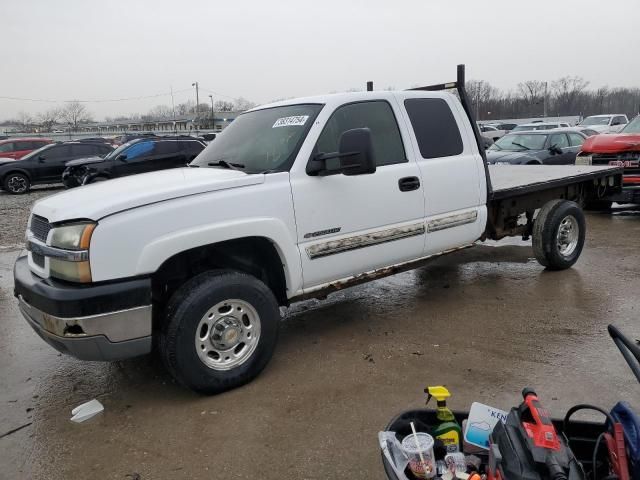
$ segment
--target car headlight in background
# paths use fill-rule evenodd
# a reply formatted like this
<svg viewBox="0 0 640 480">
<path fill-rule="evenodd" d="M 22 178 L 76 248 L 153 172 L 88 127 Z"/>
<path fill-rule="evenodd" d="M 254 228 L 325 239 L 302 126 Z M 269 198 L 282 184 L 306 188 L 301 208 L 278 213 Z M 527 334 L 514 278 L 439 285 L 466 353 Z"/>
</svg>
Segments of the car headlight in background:
<svg viewBox="0 0 640 480">
<path fill-rule="evenodd" d="M 88 283 L 92 280 L 88 254 L 92 234 L 96 226 L 96 223 L 85 223 L 87 222 L 57 227 L 52 230 L 50 241 L 51 246 L 60 249 L 67 250 L 69 255 L 51 256 L 49 260 L 49 267 L 50 275 L 57 278 L 73 282 Z"/>
</svg>

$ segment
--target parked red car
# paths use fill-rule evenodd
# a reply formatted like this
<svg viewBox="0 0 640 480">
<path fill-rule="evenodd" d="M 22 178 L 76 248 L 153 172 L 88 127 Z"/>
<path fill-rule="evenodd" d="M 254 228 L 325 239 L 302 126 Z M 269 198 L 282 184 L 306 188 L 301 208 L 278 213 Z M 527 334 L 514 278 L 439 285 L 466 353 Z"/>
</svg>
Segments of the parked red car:
<svg viewBox="0 0 640 480">
<path fill-rule="evenodd" d="M 34 150 L 38 149 L 48 144 L 53 143 L 53 140 L 46 138 L 34 137 L 36 138 L 29 138 L 25 137 L 23 138 L 17 138 L 2 140 L 0 140 L 0 158 L 11 158 L 16 159 L 20 158 Z"/>
<path fill-rule="evenodd" d="M 579 153 L 576 158 L 576 164 L 585 165 L 605 165 L 624 167 L 623 186 L 622 192 L 610 197 L 602 198 L 594 208 L 610 208 L 611 202 L 624 203 L 635 203 L 640 204 L 640 116 L 637 116 L 617 134 L 602 134 L 589 137 L 583 144 Z"/>
</svg>

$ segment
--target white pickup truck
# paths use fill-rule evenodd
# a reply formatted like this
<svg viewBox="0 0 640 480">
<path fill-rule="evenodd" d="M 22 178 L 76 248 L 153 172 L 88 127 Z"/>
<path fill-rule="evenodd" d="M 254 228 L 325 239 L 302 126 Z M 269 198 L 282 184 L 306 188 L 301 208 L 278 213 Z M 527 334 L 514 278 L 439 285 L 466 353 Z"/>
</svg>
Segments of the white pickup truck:
<svg viewBox="0 0 640 480">
<path fill-rule="evenodd" d="M 621 187 L 621 169 L 613 167 L 569 166 L 508 166 L 488 167 L 464 89 L 464 67 L 459 66 L 457 82 L 398 92 L 379 91 L 330 95 L 286 101 L 260 107 L 241 115 L 186 168 L 137 175 L 86 186 L 40 200 L 34 205 L 27 234 L 27 254 L 15 261 L 15 293 L 24 317 L 43 339 L 60 351 L 88 360 L 114 360 L 149 353 L 155 345 L 172 375 L 189 388 L 206 393 L 219 392 L 249 382 L 268 364 L 277 342 L 281 306 L 422 265 L 432 257 L 473 246 L 478 241 L 514 236 L 531 237 L 538 262 L 550 269 L 567 269 L 579 258 L 585 238 L 585 220 L 579 204 L 599 190 L 616 191 Z M 461 100 L 441 90 L 456 87 Z"/>
</svg>

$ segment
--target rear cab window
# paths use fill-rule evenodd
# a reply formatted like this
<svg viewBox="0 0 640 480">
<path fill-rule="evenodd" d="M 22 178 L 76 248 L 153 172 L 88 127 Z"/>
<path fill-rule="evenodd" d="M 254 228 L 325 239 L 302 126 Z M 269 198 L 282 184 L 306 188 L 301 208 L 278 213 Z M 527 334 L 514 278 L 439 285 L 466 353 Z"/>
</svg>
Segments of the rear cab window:
<svg viewBox="0 0 640 480">
<path fill-rule="evenodd" d="M 404 100 L 404 104 L 419 147 L 421 156 L 426 159 L 455 156 L 462 154 L 464 147 L 458 124 L 446 100 L 439 98 L 412 98 Z"/>
</svg>

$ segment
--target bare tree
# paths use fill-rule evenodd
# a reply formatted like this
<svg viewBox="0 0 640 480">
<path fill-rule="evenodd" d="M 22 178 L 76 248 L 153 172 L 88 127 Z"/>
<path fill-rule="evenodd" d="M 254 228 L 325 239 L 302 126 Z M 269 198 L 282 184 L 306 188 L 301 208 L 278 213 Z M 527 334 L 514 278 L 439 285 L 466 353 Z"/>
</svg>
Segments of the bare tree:
<svg viewBox="0 0 640 480">
<path fill-rule="evenodd" d="M 173 118 L 173 111 L 171 107 L 164 105 L 158 105 L 148 111 L 147 116 L 154 119 L 169 119 Z"/>
<path fill-rule="evenodd" d="M 44 131 L 51 131 L 52 127 L 56 124 L 61 117 L 61 110 L 58 108 L 53 108 L 39 114 L 37 118 L 38 121 L 41 125 Z"/>
<path fill-rule="evenodd" d="M 256 104 L 242 97 L 241 97 L 234 99 L 234 110 L 237 111 L 244 111 L 252 108 L 256 106 Z"/>
<path fill-rule="evenodd" d="M 25 129 L 30 125 L 32 124 L 33 120 L 32 116 L 26 112 L 22 111 L 20 111 L 17 115 L 16 121 Z"/>
<path fill-rule="evenodd" d="M 233 110 L 234 106 L 232 102 L 220 100 L 219 100 L 214 103 L 214 110 L 220 112 L 234 111 Z"/>
<path fill-rule="evenodd" d="M 519 83 L 517 87 L 519 95 L 523 98 L 532 111 L 535 105 L 539 105 L 544 102 L 545 88 L 545 82 L 534 80 L 531 80 Z"/>
<path fill-rule="evenodd" d="M 179 104 L 175 106 L 176 115 L 183 116 L 193 112 L 194 110 L 195 103 L 193 101 L 189 100 L 189 101 L 182 103 Z"/>
<path fill-rule="evenodd" d="M 487 82 L 483 80 L 470 80 L 466 82 L 465 87 L 476 113 L 476 119 L 478 120 L 484 118 L 490 110 L 492 101 L 498 96 L 498 90 Z"/>
<path fill-rule="evenodd" d="M 586 88 L 588 86 L 589 82 L 578 76 L 566 76 L 557 80 L 552 83 L 552 88 L 555 94 L 556 104 L 556 109 L 558 114 L 567 114 L 575 112 L 577 101 L 581 94 Z"/>
<path fill-rule="evenodd" d="M 78 101 L 71 101 L 66 104 L 61 110 L 61 118 L 68 124 L 72 126 L 74 131 L 77 131 L 77 127 L 79 123 L 83 123 L 91 121 L 91 116 L 82 103 Z"/>
</svg>

